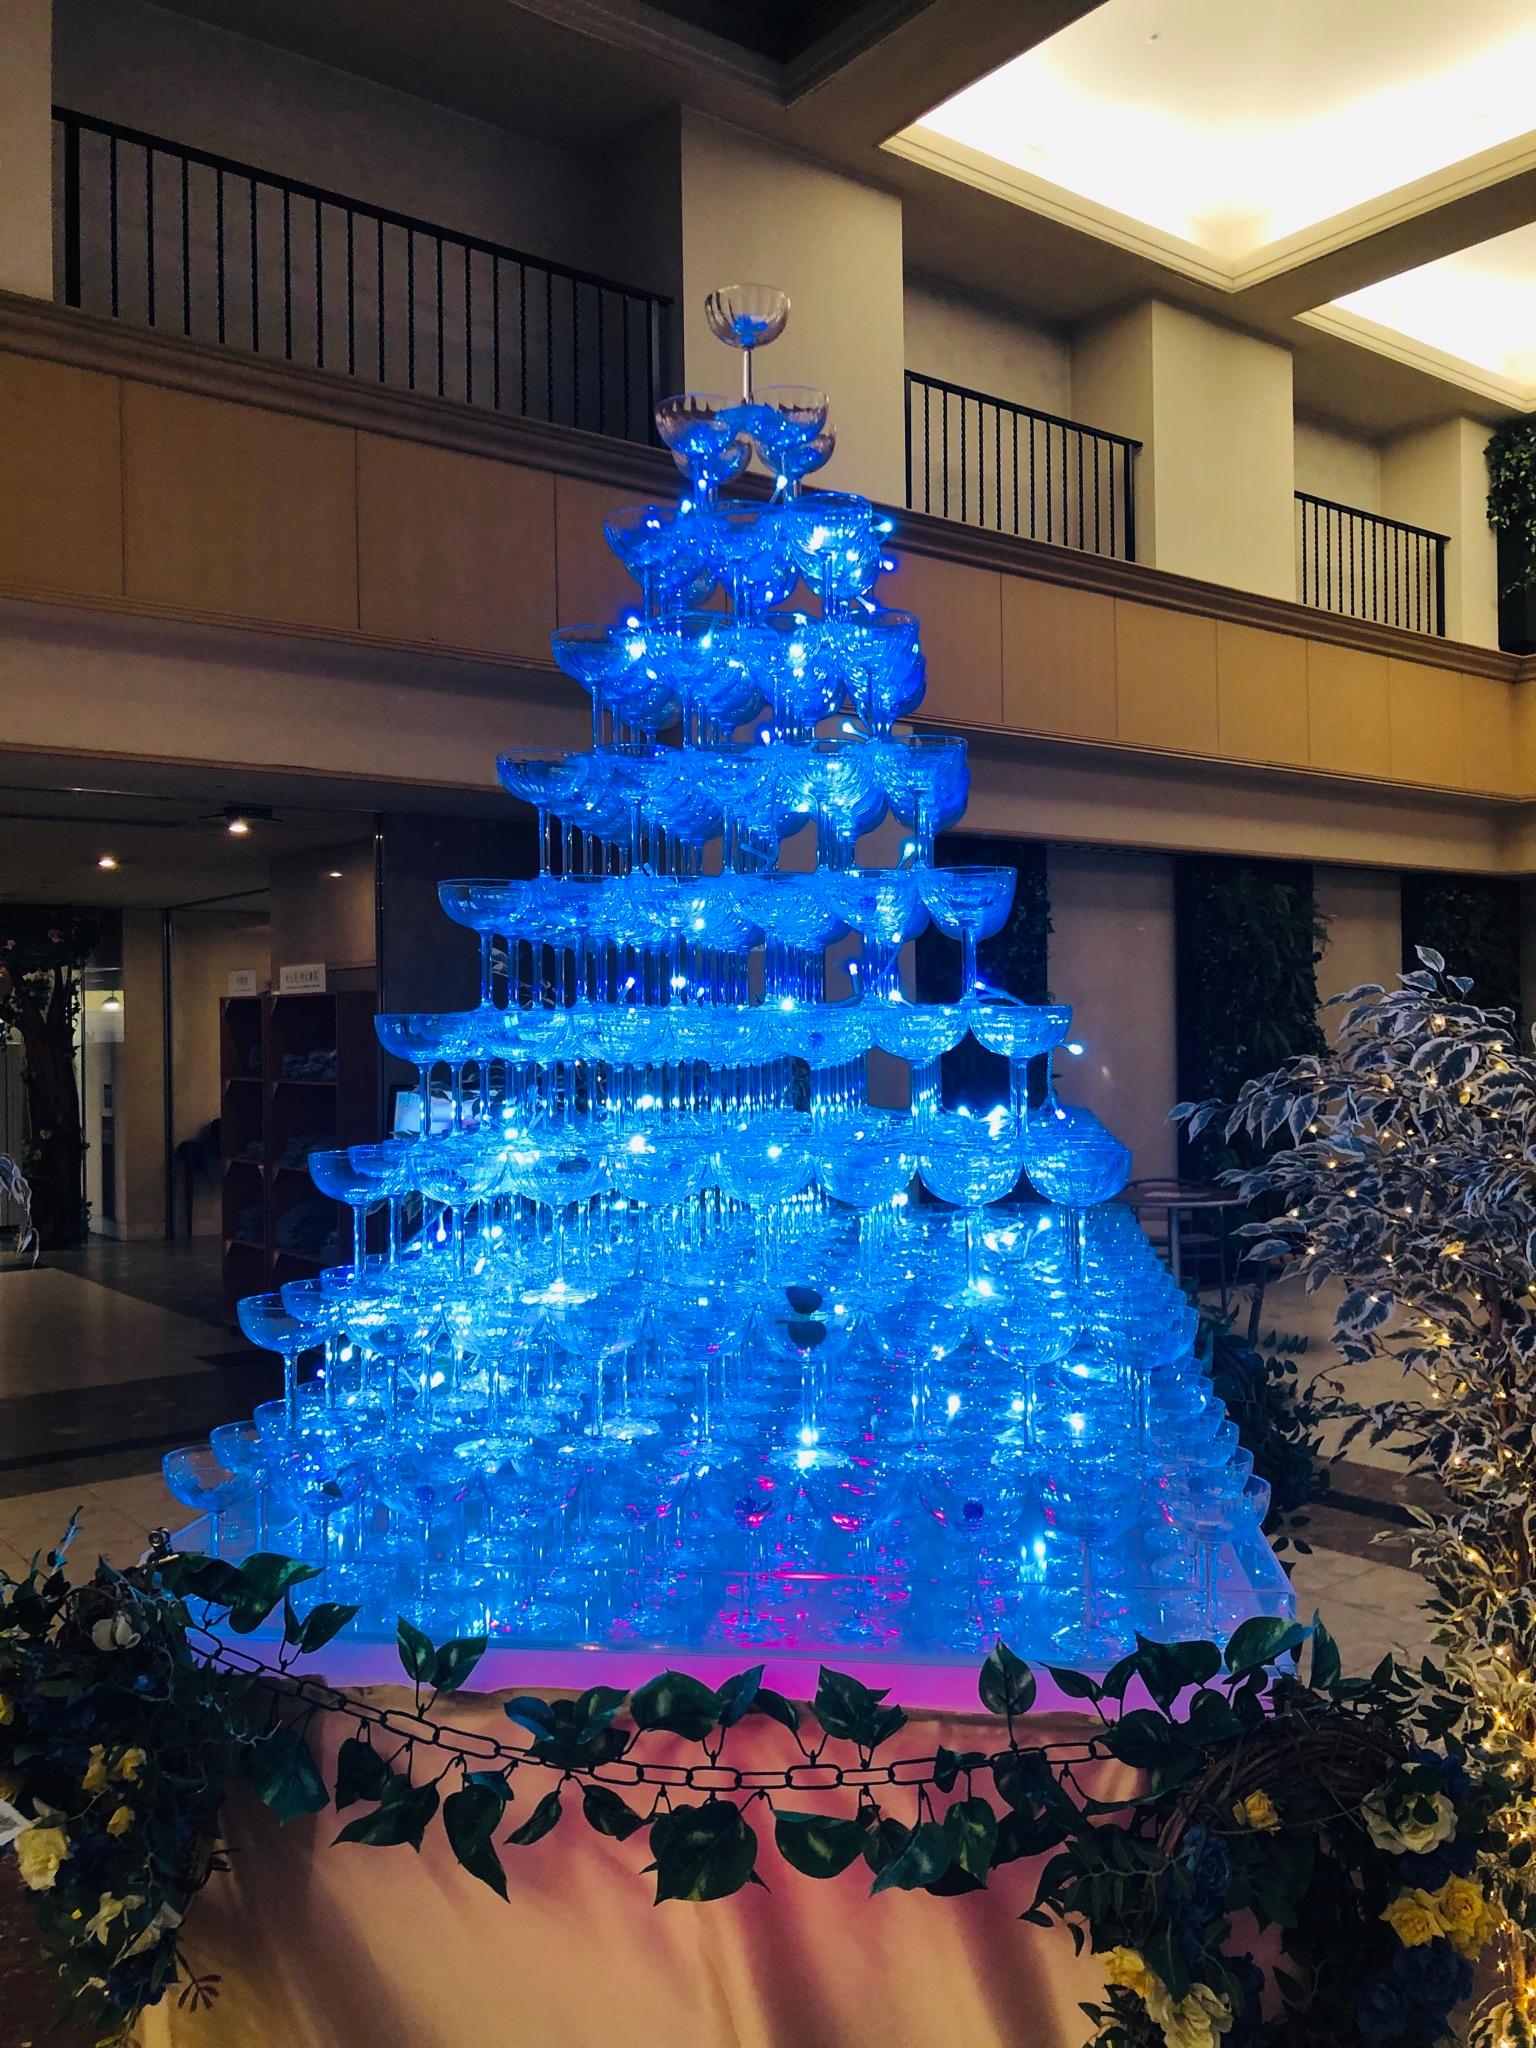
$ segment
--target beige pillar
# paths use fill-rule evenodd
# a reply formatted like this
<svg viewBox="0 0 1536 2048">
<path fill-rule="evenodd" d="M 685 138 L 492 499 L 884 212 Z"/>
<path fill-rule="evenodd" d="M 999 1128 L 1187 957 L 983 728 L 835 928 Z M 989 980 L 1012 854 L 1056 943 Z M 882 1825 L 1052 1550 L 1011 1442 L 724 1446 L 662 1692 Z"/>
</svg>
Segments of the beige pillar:
<svg viewBox="0 0 1536 2048">
<path fill-rule="evenodd" d="M 1498 646 L 1496 542 L 1486 514 L 1488 478 L 1484 452 L 1490 431 L 1487 424 L 1460 416 L 1402 435 L 1384 444 L 1381 452 L 1382 512 L 1387 516 L 1449 536 L 1445 557 L 1446 634 L 1450 638 L 1488 647 Z"/>
<path fill-rule="evenodd" d="M 5 0 L 0 7 L 0 290 L 46 299 L 53 297 L 52 62 L 52 0 Z"/>
<path fill-rule="evenodd" d="M 1047 850 L 1050 900 L 1049 983 L 1053 998 L 1073 1005 L 1072 1043 L 1082 1045 L 1081 1056 L 1057 1052 L 1054 1071 L 1062 1100 L 1090 1108 L 1133 1152 L 1135 1178 L 1163 1177 L 1176 1170 L 1176 1134 L 1165 1120 L 1177 1097 L 1173 860 L 1165 855 L 1053 845 Z"/>
<path fill-rule="evenodd" d="M 1137 558 L 1165 570 L 1281 598 L 1295 598 L 1294 425 L 1291 355 L 1282 347 L 1154 299 L 1125 309 L 1083 331 L 1075 344 L 1072 373 L 1073 410 L 1083 422 L 1141 440 L 1136 472 Z"/>
<path fill-rule="evenodd" d="M 829 392 L 838 439 L 835 457 L 814 482 L 866 494 L 888 505 L 904 503 L 903 277 L 901 207 L 895 198 L 703 115 L 685 110 L 681 120 L 682 372 L 687 386 L 712 391 L 739 391 L 740 357 L 713 339 L 705 319 L 704 298 L 713 286 L 748 280 L 780 286 L 790 294 L 792 309 L 787 332 L 757 357 L 757 382 L 809 384 Z"/>
<path fill-rule="evenodd" d="M 122 1041 L 117 1050 L 115 1103 L 116 1141 L 120 1153 L 118 1235 L 127 1238 L 155 1238 L 164 1234 L 164 1013 L 162 983 L 161 912 L 140 909 L 123 911 Z"/>
<path fill-rule="evenodd" d="M 1316 969 L 1319 1004 L 1352 987 L 1373 981 L 1390 990 L 1395 987 L 1402 963 L 1401 882 L 1396 870 L 1319 866 L 1314 869 L 1314 905 L 1328 926 L 1324 954 Z M 1320 1007 L 1319 1022 L 1331 1042 L 1337 1039 L 1345 1011 Z"/>
</svg>

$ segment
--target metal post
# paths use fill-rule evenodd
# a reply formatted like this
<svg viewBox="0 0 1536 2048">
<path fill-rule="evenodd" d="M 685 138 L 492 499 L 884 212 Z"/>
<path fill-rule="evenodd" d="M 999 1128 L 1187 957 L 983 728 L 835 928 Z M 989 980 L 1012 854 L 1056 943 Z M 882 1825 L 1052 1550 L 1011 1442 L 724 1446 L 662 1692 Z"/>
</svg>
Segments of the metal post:
<svg viewBox="0 0 1536 2048">
<path fill-rule="evenodd" d="M 80 134 L 78 123 L 67 117 L 63 122 L 64 150 L 63 208 L 64 212 L 64 299 L 67 306 L 79 307 L 81 303 L 81 245 Z"/>
</svg>

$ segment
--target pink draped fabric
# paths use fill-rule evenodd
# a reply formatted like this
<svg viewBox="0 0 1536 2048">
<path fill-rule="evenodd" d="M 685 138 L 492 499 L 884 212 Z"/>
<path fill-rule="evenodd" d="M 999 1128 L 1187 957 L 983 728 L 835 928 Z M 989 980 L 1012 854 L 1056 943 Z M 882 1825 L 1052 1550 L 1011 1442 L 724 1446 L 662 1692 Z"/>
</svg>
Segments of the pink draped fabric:
<svg viewBox="0 0 1536 2048">
<path fill-rule="evenodd" d="M 212 1880 L 188 1927 L 188 1951 L 199 1970 L 220 1973 L 222 1996 L 210 2014 L 177 2011 L 172 2000 L 143 2021 L 140 2048 L 605 2048 L 984 2048 L 1080 2048 L 1089 2031 L 1078 2004 L 1103 1986 L 1090 1959 L 1075 1959 L 1069 1934 L 1020 1924 L 1040 1866 L 1021 1862 L 1000 1868 L 986 1891 L 953 1898 L 891 1892 L 872 1899 L 863 1862 L 831 1881 L 809 1880 L 779 1861 L 765 1802 L 751 1808 L 766 1891 L 754 1886 L 723 1902 L 652 1905 L 644 1834 L 621 1843 L 590 1830 L 571 1787 L 560 1827 L 533 1847 L 501 1849 L 511 1895 L 506 1903 L 457 1866 L 435 1822 L 422 1851 L 331 1844 L 340 1822 L 333 1811 L 281 1826 L 247 1794 L 230 1811 L 231 1871 Z M 979 1716 L 916 1714 L 883 1753 L 913 1757 L 995 1744 L 998 1725 Z M 783 1765 L 786 1734 L 755 1716 L 732 1731 L 726 1757 L 738 1765 Z M 445 1717 L 461 1728 L 507 1733 L 498 1694 L 458 1697 Z M 1101 1799 L 1131 1793 L 1135 1775 L 1106 1760 L 1077 1770 L 1083 1789 Z M 1032 1717 L 1029 1741 L 1074 1740 L 1091 1731 L 1080 1715 Z M 310 1729 L 329 1779 L 346 1723 L 324 1715 Z M 851 1814 L 852 1794 L 797 1793 L 784 1804 Z M 540 1772 L 534 1789 L 520 1784 L 506 1833 L 554 1780 Z M 697 1762 L 698 1748 L 648 1737 L 644 1754 Z M 883 1794 L 888 1811 L 912 1818 L 912 1792 Z M 384 1705 L 408 1703 L 395 1688 L 365 1694 Z"/>
</svg>

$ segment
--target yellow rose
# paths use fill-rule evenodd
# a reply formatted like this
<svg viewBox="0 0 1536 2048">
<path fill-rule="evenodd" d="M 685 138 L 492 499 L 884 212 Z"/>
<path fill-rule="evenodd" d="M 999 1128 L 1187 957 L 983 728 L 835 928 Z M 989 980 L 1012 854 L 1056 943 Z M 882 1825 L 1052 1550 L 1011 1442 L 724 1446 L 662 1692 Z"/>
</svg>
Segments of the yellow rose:
<svg viewBox="0 0 1536 2048">
<path fill-rule="evenodd" d="M 115 1767 L 115 1774 L 123 1780 L 131 1783 L 136 1782 L 147 1759 L 146 1753 L 142 1748 L 130 1747 L 123 1752 Z"/>
<path fill-rule="evenodd" d="M 107 1789 L 109 1779 L 104 1745 L 92 1745 L 88 1765 L 82 1780 L 82 1789 L 91 1795 Z"/>
<path fill-rule="evenodd" d="M 1207 1985 L 1195 1984 L 1185 1996 L 1176 2002 L 1170 1999 L 1160 1981 L 1154 1980 L 1155 1990 L 1148 2002 L 1148 2012 L 1163 2033 L 1166 2048 L 1216 2048 L 1234 2023 L 1230 2002 Z"/>
<path fill-rule="evenodd" d="M 22 1773 L 12 1770 L 0 1770 L 0 1803 L 12 1803 L 21 1791 L 23 1786 Z"/>
<path fill-rule="evenodd" d="M 15 1720 L 15 1703 L 7 1694 L 0 1693 L 0 1726 L 10 1725 Z"/>
<path fill-rule="evenodd" d="M 1406 1947 L 1425 1944 L 1448 1931 L 1435 1896 L 1420 1888 L 1413 1888 L 1398 1895 L 1379 1917 L 1391 1927 Z"/>
<path fill-rule="evenodd" d="M 54 1888 L 59 1868 L 69 1853 L 70 1846 L 68 1836 L 62 1827 L 50 1825 L 33 1825 L 16 1838 L 15 1848 L 19 1870 L 24 1884 L 30 1889 L 47 1890 Z"/>
<path fill-rule="evenodd" d="M 1453 1876 L 1446 1881 L 1436 1896 L 1438 1907 L 1449 1938 L 1457 1953 L 1469 1960 L 1475 1960 L 1499 1926 L 1501 1919 L 1500 1911 L 1485 1898 L 1479 1886 L 1471 1879 Z"/>
<path fill-rule="evenodd" d="M 1278 1813 L 1268 1794 L 1260 1790 L 1248 1795 L 1234 1804 L 1233 1816 L 1238 1825 L 1262 1832 L 1277 1830 L 1281 1824 Z"/>
<path fill-rule="evenodd" d="M 1154 1979 L 1145 1961 L 1139 1953 L 1127 1947 L 1113 1947 L 1099 1958 L 1109 1985 L 1130 1989 L 1144 2000 Z"/>
<path fill-rule="evenodd" d="M 120 1804 L 115 1809 L 107 1821 L 106 1830 L 110 1836 L 119 1837 L 126 1833 L 134 1824 L 135 1818 L 134 1808 L 125 1804 Z"/>
</svg>

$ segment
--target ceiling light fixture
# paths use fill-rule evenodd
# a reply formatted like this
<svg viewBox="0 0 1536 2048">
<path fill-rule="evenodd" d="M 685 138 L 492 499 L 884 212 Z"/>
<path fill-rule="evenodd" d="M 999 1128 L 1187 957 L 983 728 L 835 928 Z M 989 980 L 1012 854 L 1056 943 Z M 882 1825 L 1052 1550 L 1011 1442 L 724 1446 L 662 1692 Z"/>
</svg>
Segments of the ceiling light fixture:
<svg viewBox="0 0 1536 2048">
<path fill-rule="evenodd" d="M 226 826 L 229 833 L 236 836 L 247 836 L 250 831 L 250 821 L 243 816 L 237 814 L 227 817 Z"/>
<path fill-rule="evenodd" d="M 103 1000 L 101 1007 L 104 1011 L 118 1012 L 122 1010 L 122 1001 L 120 996 L 114 992 L 107 995 Z"/>
<path fill-rule="evenodd" d="M 97 867 L 104 871 L 116 870 L 119 864 L 117 858 L 109 853 L 105 853 L 97 858 Z"/>
<path fill-rule="evenodd" d="M 327 870 L 329 879 L 339 879 L 343 878 L 343 870 Z"/>
</svg>

